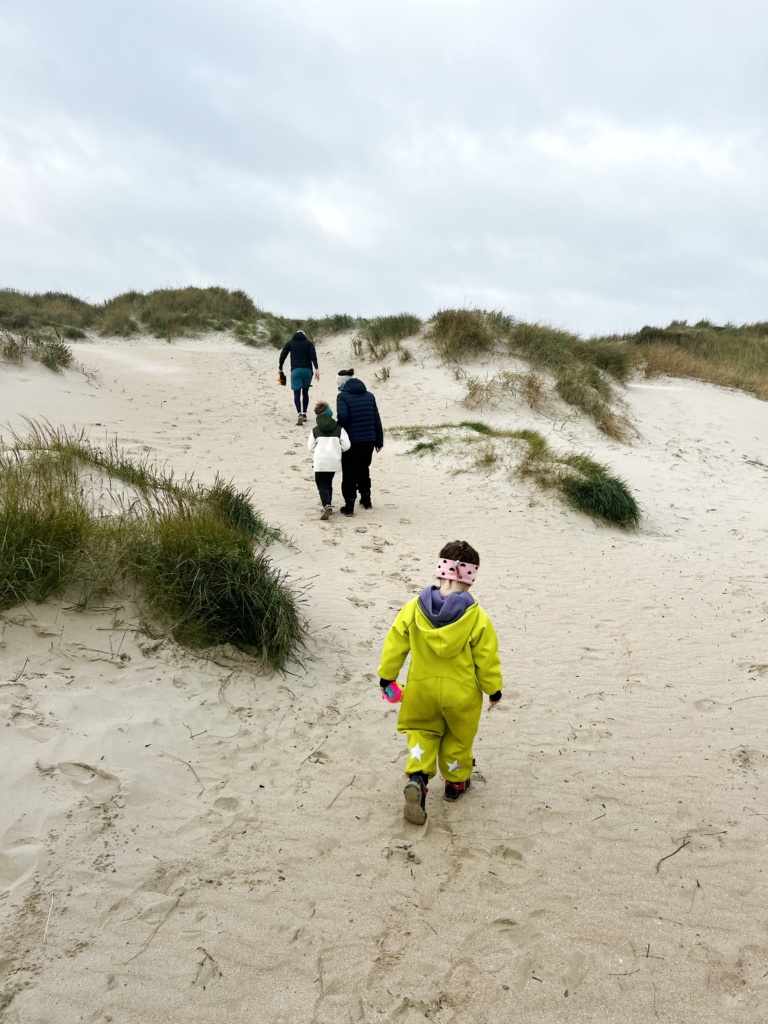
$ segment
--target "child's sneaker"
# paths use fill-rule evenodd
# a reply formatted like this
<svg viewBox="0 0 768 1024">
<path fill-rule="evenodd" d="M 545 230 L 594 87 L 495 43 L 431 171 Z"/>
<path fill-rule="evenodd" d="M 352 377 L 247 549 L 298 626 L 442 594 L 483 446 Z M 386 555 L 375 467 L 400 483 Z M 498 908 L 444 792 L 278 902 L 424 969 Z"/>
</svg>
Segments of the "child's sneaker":
<svg viewBox="0 0 768 1024">
<path fill-rule="evenodd" d="M 339 509 L 340 513 L 346 517 L 352 517 L 354 514 L 353 508 L 345 505 Z"/>
<path fill-rule="evenodd" d="M 469 778 L 461 782 L 454 782 L 446 781 L 445 786 L 444 799 L 454 802 L 460 799 L 471 786 L 471 779 Z"/>
<path fill-rule="evenodd" d="M 332 508 L 329 504 L 323 508 L 320 519 L 326 521 L 329 519 L 332 512 Z"/>
<path fill-rule="evenodd" d="M 425 807 L 426 796 L 428 789 L 426 777 L 421 773 L 413 773 L 404 787 L 404 796 L 405 800 L 403 812 L 406 820 L 417 825 L 422 825 L 426 822 L 427 814 Z"/>
</svg>

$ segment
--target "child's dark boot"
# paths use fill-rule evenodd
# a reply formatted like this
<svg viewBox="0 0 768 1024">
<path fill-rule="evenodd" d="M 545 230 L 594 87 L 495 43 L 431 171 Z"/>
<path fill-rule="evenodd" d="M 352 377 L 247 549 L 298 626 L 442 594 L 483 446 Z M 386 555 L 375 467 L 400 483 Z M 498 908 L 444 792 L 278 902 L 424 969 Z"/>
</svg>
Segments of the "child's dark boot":
<svg viewBox="0 0 768 1024">
<path fill-rule="evenodd" d="M 425 807 L 426 797 L 428 790 L 428 777 L 423 773 L 419 772 L 411 774 L 404 788 L 404 796 L 405 800 L 403 813 L 406 820 L 417 825 L 422 825 L 426 822 L 427 814 Z"/>
<path fill-rule="evenodd" d="M 460 799 L 471 786 L 471 779 L 469 778 L 461 782 L 455 782 L 445 781 L 445 787 L 444 798 L 449 801 L 454 802 Z"/>
</svg>

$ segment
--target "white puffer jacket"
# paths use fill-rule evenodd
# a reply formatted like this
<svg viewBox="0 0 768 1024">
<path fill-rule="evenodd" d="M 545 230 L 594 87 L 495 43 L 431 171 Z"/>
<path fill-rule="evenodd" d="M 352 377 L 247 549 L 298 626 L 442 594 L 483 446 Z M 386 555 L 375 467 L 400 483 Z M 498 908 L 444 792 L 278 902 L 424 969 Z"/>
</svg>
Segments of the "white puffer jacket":
<svg viewBox="0 0 768 1024">
<path fill-rule="evenodd" d="M 350 441 L 346 431 L 342 428 L 339 437 L 322 435 L 316 438 L 312 432 L 309 434 L 308 445 L 310 453 L 314 453 L 313 462 L 313 472 L 338 472 L 342 469 L 341 454 L 350 448 Z"/>
</svg>

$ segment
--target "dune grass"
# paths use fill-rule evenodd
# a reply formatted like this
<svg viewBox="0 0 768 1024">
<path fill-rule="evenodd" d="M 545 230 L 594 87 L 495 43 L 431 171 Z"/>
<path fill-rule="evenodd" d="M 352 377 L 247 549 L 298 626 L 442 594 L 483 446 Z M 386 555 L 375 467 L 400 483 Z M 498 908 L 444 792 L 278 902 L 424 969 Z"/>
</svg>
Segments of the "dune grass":
<svg viewBox="0 0 768 1024">
<path fill-rule="evenodd" d="M 617 526 L 634 527 L 640 522 L 640 508 L 625 482 L 610 473 L 607 467 L 580 453 L 559 454 L 553 451 L 539 432 L 530 429 L 506 430 L 494 428 L 481 421 L 464 421 L 421 427 L 392 428 L 392 434 L 417 443 L 404 454 L 421 456 L 435 454 L 445 447 L 451 447 L 451 438 L 459 437 L 470 444 L 463 454 L 469 454 L 471 466 L 479 470 L 492 470 L 505 463 L 505 455 L 512 454 L 515 464 L 515 472 L 520 476 L 533 478 L 541 487 L 557 490 L 564 501 L 577 510 Z"/>
<path fill-rule="evenodd" d="M 0 289 L 0 329 L 34 331 L 49 328 L 57 330 L 62 336 L 71 340 L 84 336 L 85 330 L 95 330 L 104 336 L 128 336 L 141 332 L 168 339 L 207 330 L 224 330 L 243 320 L 257 317 L 261 312 L 246 292 L 218 287 L 191 287 L 165 288 L 147 292 L 131 291 L 120 294 L 100 304 L 92 304 L 71 295 L 56 292 L 26 293 L 12 289 Z"/>
<path fill-rule="evenodd" d="M 469 361 L 491 356 L 501 360 L 511 357 L 526 361 L 531 369 L 526 382 L 512 371 L 502 369 L 495 383 L 484 391 L 475 377 L 471 380 L 468 395 L 469 403 L 478 406 L 485 400 L 498 400 L 505 391 L 526 391 L 526 401 L 533 406 L 544 402 L 542 373 L 551 376 L 557 393 L 563 400 L 592 419 L 601 431 L 616 440 L 627 442 L 632 434 L 632 427 L 626 417 L 614 407 L 619 397 L 611 380 L 621 384 L 629 377 L 632 367 L 631 359 L 620 345 L 607 341 L 593 345 L 568 332 L 544 325 L 524 322 L 501 312 L 476 309 L 446 309 L 438 312 L 429 323 L 426 335 L 441 357 L 460 366 Z"/>
<path fill-rule="evenodd" d="M 442 359 L 459 364 L 487 355 L 525 359 L 533 371 L 551 375 L 562 398 L 594 419 L 605 433 L 625 440 L 626 424 L 621 422 L 599 380 L 624 384 L 633 373 L 687 377 L 748 392 L 768 400 L 768 322 L 718 325 L 704 319 L 692 325 L 675 320 L 666 327 L 645 326 L 637 332 L 586 339 L 544 323 L 528 322 L 499 311 L 467 308 L 440 310 L 428 321 L 426 335 Z M 422 329 L 422 321 L 416 315 L 403 313 L 366 320 L 339 313 L 319 318 L 300 319 L 278 316 L 260 309 L 244 291 L 215 287 L 160 288 L 149 292 L 128 291 L 97 305 L 63 292 L 27 293 L 11 288 L 0 289 L 0 329 L 32 335 L 54 330 L 59 341 L 81 339 L 88 330 L 107 336 L 129 336 L 143 331 L 168 340 L 202 331 L 232 329 L 245 344 L 282 346 L 295 330 L 303 329 L 312 339 L 358 328 L 356 355 L 382 359 L 392 351 L 401 352 L 400 341 Z"/>
<path fill-rule="evenodd" d="M 218 478 L 210 489 L 141 459 L 134 463 L 115 443 L 105 451 L 93 446 L 83 434 L 72 435 L 45 425 L 31 424 L 27 436 L 14 436 L 0 453 L 0 608 L 71 592 L 83 608 L 97 596 L 129 587 L 147 616 L 148 630 L 165 629 L 180 643 L 201 648 L 229 642 L 261 658 L 274 669 L 300 656 L 307 634 L 293 588 L 267 557 L 263 548 L 280 533 L 268 526 L 251 504 L 249 494 Z"/>
<path fill-rule="evenodd" d="M 270 346 L 280 349 L 296 331 L 303 330 L 311 340 L 315 341 L 325 336 L 352 330 L 359 321 L 350 315 L 338 313 L 321 318 L 296 319 L 278 316 L 268 313 L 260 313 L 257 317 L 244 320 L 236 325 L 233 332 L 237 339 L 252 347 Z"/>
<path fill-rule="evenodd" d="M 55 457 L 43 455 L 30 463 L 14 455 L 0 455 L 0 610 L 29 600 L 43 601 L 60 590 L 73 575 L 93 529 L 91 517 L 79 492 L 77 476 L 69 465 L 60 465 Z"/>
<path fill-rule="evenodd" d="M 94 325 L 96 307 L 85 301 L 69 294 L 59 292 L 27 293 L 11 288 L 0 289 L 0 328 L 17 331 L 26 331 L 46 327 L 54 327 L 84 330 Z"/>
<path fill-rule="evenodd" d="M 685 321 L 674 321 L 665 328 L 645 327 L 636 333 L 622 335 L 621 340 L 632 353 L 633 359 L 648 377 L 663 375 L 685 377 L 745 391 L 768 401 L 768 321 L 739 326 L 731 325 L 717 325 L 705 320 L 690 326 Z"/>
<path fill-rule="evenodd" d="M 497 406 L 505 399 L 511 397 L 525 401 L 528 406 L 535 411 L 546 411 L 550 404 L 548 398 L 543 377 L 534 371 L 522 373 L 511 371 L 500 371 L 488 377 L 483 378 L 477 375 L 468 375 L 459 368 L 456 374 L 457 379 L 463 379 L 465 387 L 464 404 L 469 408 L 482 408 L 488 406 Z"/>
<path fill-rule="evenodd" d="M 170 341 L 174 337 L 212 330 L 225 330 L 244 320 L 256 317 L 260 312 L 250 297 L 240 289 L 232 291 L 219 287 L 187 287 L 159 289 L 145 293 L 134 291 L 127 292 L 110 299 L 98 308 L 97 320 L 100 333 L 105 336 L 114 335 L 128 335 L 143 331 Z"/>
<path fill-rule="evenodd" d="M 373 360 L 380 361 L 392 352 L 401 352 L 401 341 L 416 334 L 422 327 L 422 320 L 414 314 L 401 313 L 394 315 L 377 317 L 363 322 L 353 343 L 353 349 L 356 355 L 361 356 L 367 353 Z M 407 357 L 403 361 L 408 361 Z"/>
<path fill-rule="evenodd" d="M 0 361 L 21 366 L 26 358 L 39 362 L 56 373 L 72 365 L 72 350 L 58 336 L 42 336 L 38 334 L 5 331 L 0 342 Z"/>
</svg>

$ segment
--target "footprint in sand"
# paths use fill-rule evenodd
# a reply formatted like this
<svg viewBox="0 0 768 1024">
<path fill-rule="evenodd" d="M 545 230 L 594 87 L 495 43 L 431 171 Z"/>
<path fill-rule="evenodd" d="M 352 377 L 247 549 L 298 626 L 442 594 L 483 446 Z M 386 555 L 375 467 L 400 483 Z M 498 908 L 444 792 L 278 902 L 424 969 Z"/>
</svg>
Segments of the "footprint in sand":
<svg viewBox="0 0 768 1024">
<path fill-rule="evenodd" d="M 84 763 L 74 762 L 61 762 L 56 766 L 62 775 L 68 779 L 75 790 L 87 796 L 90 801 L 95 804 L 103 804 L 121 792 L 121 782 L 116 776 L 99 768 Z"/>
<path fill-rule="evenodd" d="M 231 797 L 220 797 L 214 801 L 213 808 L 224 811 L 235 812 L 239 809 L 240 803 L 238 799 Z"/>
</svg>

